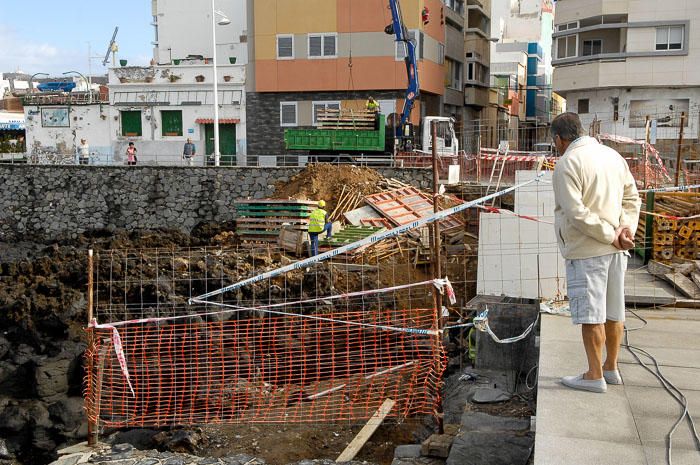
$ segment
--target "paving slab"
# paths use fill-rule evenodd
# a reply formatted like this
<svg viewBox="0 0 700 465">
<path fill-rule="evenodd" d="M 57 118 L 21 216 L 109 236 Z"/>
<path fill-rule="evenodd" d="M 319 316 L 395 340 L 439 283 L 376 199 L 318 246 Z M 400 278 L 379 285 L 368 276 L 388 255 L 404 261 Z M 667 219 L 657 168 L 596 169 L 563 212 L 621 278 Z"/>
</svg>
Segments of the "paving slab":
<svg viewBox="0 0 700 465">
<path fill-rule="evenodd" d="M 636 363 L 620 363 L 619 367 L 625 386 L 629 387 L 634 386 L 656 388 L 661 388 L 662 386 L 659 380 L 643 367 Z M 680 389 L 700 391 L 700 368 L 693 368 L 664 366 L 661 373 L 672 383 Z M 647 364 L 652 368 L 651 364 Z"/>
<path fill-rule="evenodd" d="M 621 465 L 648 465 L 642 445 L 626 444 L 597 440 L 564 437 L 547 434 L 541 434 L 538 430 L 535 446 L 535 465 Z"/>
<path fill-rule="evenodd" d="M 608 387 L 608 393 L 596 394 L 568 389 L 560 384 L 560 377 L 585 370 L 586 364 L 579 327 L 571 324 L 568 318 L 544 314 L 541 327 L 535 465 L 564 464 L 570 465 L 609 464 L 666 464 L 666 436 L 682 411 L 680 406 L 661 386 L 657 379 L 638 364 L 627 350 L 621 349 L 620 368 L 625 385 Z M 631 333 L 631 343 L 648 351 L 660 362 L 662 373 L 681 389 L 689 400 L 689 409 L 696 423 L 700 423 L 700 310 L 645 310 L 636 311 L 650 323 L 644 328 Z M 673 435 L 673 464 L 700 464 L 700 456 L 686 420 Z M 641 322 L 630 316 L 628 326 L 634 327 Z"/>
</svg>

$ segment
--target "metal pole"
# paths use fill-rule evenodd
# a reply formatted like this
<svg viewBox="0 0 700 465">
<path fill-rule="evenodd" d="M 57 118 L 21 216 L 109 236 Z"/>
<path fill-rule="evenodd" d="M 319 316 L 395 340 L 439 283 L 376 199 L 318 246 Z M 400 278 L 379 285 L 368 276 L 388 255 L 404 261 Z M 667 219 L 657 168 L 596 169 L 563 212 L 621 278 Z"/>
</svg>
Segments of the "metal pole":
<svg viewBox="0 0 700 465">
<path fill-rule="evenodd" d="M 650 116 L 647 114 L 645 124 L 645 136 L 644 157 L 644 165 L 643 184 L 645 188 L 648 186 L 647 181 L 647 175 L 649 163 L 648 156 L 648 147 L 650 143 L 650 138 L 651 134 L 650 131 L 651 127 L 651 123 Z"/>
<path fill-rule="evenodd" d="M 681 118 L 679 136 L 676 164 L 675 182 L 675 186 L 679 186 L 681 168 L 682 156 L 682 147 L 684 128 L 686 116 L 685 112 L 681 112 Z"/>
<path fill-rule="evenodd" d="M 92 86 L 91 75 L 91 45 L 89 41 L 88 43 L 88 81 L 86 82 L 88 94 L 88 103 L 91 104 L 93 103 L 92 96 L 92 91 L 91 84 Z"/>
<path fill-rule="evenodd" d="M 433 200 L 434 212 L 437 213 L 440 209 L 438 204 L 439 196 L 438 157 L 437 134 L 438 122 L 433 120 L 431 124 L 432 142 L 433 188 Z M 432 225 L 432 235 L 431 245 L 433 249 L 433 255 L 432 266 L 434 279 L 439 279 L 442 277 L 441 262 L 441 241 L 439 229 L 439 221 L 435 221 Z M 442 295 L 437 290 L 433 290 L 436 321 L 437 329 L 442 330 L 444 326 L 444 320 L 442 314 Z M 438 405 L 438 430 L 441 435 L 444 431 L 444 422 L 442 405 Z M 440 338 L 444 337 L 441 331 L 437 337 L 437 344 L 442 344 Z"/>
<path fill-rule="evenodd" d="M 94 283 L 93 278 L 94 268 L 93 251 L 91 248 L 88 252 L 88 267 L 87 271 L 88 275 L 87 292 L 87 313 L 88 327 L 93 319 L 93 289 Z M 88 431 L 87 440 L 89 446 L 95 446 L 98 442 L 98 426 L 97 421 L 91 421 L 88 417 Z M 88 346 L 92 349 L 94 349 L 94 334 L 89 331 L 88 334 Z M 92 374 L 92 358 L 89 359 L 90 366 L 89 370 Z M 91 383 L 91 378 L 89 378 L 87 383 Z"/>
<path fill-rule="evenodd" d="M 214 94 L 213 98 L 214 106 L 214 119 L 213 123 L 214 127 L 214 154 L 215 166 L 220 166 L 219 135 L 218 87 L 217 67 L 216 32 L 216 23 L 215 0 L 211 0 L 212 33 L 213 59 L 213 90 Z"/>
</svg>

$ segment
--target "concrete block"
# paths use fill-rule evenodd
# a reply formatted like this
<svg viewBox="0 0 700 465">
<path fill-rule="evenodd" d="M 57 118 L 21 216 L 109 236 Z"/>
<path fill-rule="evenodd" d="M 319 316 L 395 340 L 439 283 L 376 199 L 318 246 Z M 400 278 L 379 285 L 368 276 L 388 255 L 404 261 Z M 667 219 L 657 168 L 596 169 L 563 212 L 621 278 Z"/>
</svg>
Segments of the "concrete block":
<svg viewBox="0 0 700 465">
<path fill-rule="evenodd" d="M 415 458 L 421 456 L 421 444 L 411 444 L 407 445 L 400 445 L 395 448 L 394 455 L 395 458 Z"/>
</svg>

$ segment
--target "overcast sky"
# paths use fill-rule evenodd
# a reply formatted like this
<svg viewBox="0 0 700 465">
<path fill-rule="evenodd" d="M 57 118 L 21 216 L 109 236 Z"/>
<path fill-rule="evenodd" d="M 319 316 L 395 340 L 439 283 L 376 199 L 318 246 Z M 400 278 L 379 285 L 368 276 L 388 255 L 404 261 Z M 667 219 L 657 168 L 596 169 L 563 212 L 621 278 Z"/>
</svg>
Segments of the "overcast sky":
<svg viewBox="0 0 700 465">
<path fill-rule="evenodd" d="M 42 72 L 57 76 L 66 71 L 88 72 L 88 41 L 92 49 L 92 55 L 101 57 L 92 60 L 92 74 L 106 74 L 106 69 L 101 63 L 115 27 L 120 26 L 116 41 L 119 46 L 118 59 L 127 59 L 130 65 L 147 65 L 152 57 L 152 42 L 154 38 L 149 0 L 70 0 L 65 2 L 53 0 L 0 0 L 0 73 L 20 70 L 29 74 Z"/>
</svg>

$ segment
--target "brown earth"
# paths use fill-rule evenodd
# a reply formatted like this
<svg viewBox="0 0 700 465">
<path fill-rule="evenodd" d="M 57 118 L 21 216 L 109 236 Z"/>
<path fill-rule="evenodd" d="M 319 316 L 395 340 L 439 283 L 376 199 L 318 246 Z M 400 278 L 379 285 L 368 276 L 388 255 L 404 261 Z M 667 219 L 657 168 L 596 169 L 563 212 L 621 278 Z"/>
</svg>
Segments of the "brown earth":
<svg viewBox="0 0 700 465">
<path fill-rule="evenodd" d="M 378 184 L 384 179 L 379 173 L 372 169 L 353 166 L 324 164 L 312 164 L 286 183 L 278 183 L 273 197 L 281 199 L 292 198 L 302 200 L 326 200 L 326 210 L 330 212 L 335 208 L 344 186 L 366 195 L 376 193 L 382 190 Z"/>
</svg>

